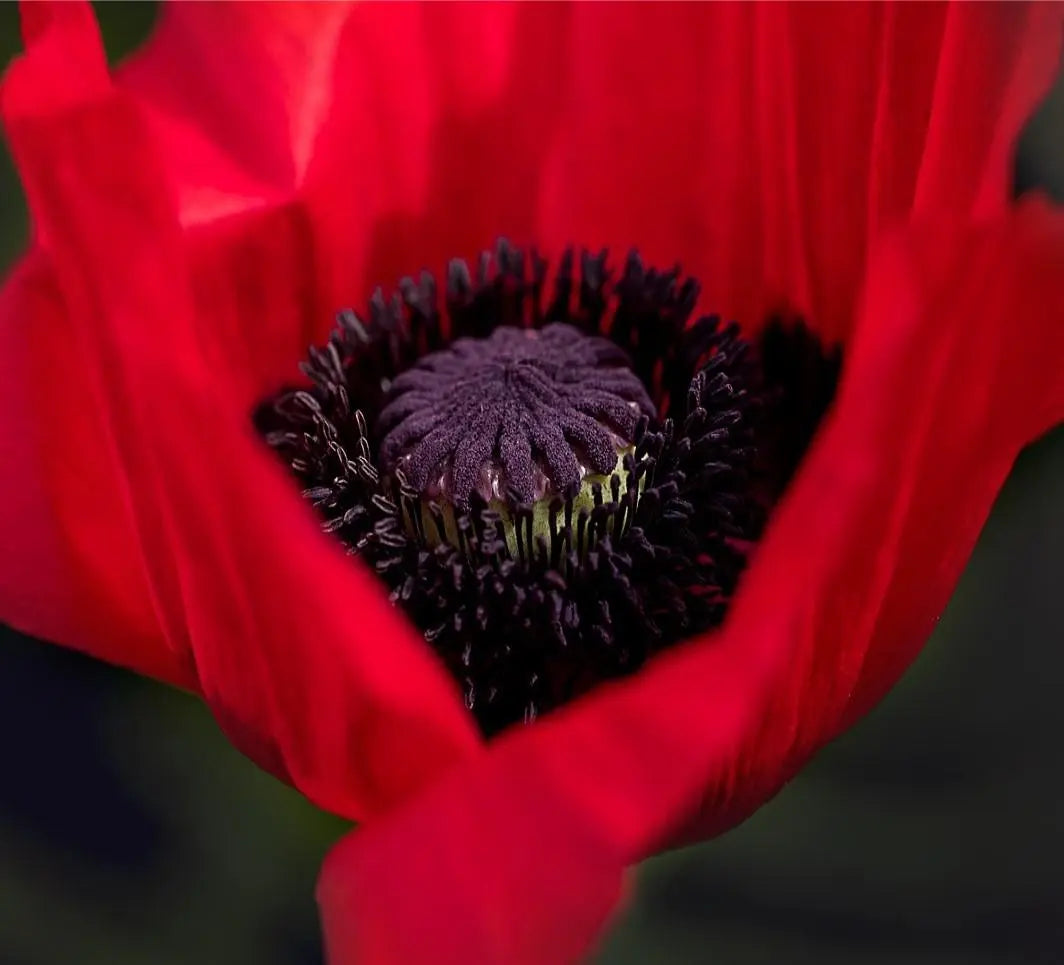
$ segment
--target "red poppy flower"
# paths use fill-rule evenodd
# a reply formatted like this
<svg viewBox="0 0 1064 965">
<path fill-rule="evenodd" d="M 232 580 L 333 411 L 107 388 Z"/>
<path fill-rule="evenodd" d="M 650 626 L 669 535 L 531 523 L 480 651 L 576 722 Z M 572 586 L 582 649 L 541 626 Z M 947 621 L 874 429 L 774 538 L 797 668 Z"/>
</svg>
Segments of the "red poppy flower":
<svg viewBox="0 0 1064 965">
<path fill-rule="evenodd" d="M 716 833 L 746 816 L 882 696 L 917 653 L 948 596 L 1017 451 L 1064 417 L 1064 217 L 1040 201 L 1009 207 L 1009 162 L 1016 132 L 1049 82 L 1059 48 L 1061 8 L 1054 5 L 294 5 L 171 5 L 145 50 L 110 77 L 87 5 L 33 4 L 23 10 L 27 55 L 10 67 L 1 92 L 6 130 L 27 190 L 36 240 L 0 295 L 0 433 L 5 459 L 0 615 L 16 626 L 201 693 L 237 746 L 323 807 L 364 823 L 327 860 L 319 893 L 331 961 L 559 962 L 580 956 L 618 903 L 626 866 L 667 845 Z M 531 239 L 556 258 L 568 243 L 639 247 L 649 263 L 680 261 L 704 286 L 701 302 L 756 336 L 772 312 L 801 315 L 825 345 L 841 343 L 846 363 L 834 403 L 758 543 L 721 627 L 694 635 L 624 680 L 600 686 L 535 722 L 484 742 L 440 662 L 371 573 L 328 537 L 250 423 L 250 413 L 326 335 L 332 312 L 407 271 L 474 250 L 498 235 Z"/>
</svg>

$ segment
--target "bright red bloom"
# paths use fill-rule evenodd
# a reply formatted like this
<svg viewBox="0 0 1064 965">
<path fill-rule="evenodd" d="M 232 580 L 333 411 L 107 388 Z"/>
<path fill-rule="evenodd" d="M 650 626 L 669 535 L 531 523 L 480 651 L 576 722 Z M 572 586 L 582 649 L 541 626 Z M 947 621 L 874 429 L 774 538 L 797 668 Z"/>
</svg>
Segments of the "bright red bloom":
<svg viewBox="0 0 1064 965">
<path fill-rule="evenodd" d="M 367 823 L 328 858 L 319 893 L 333 962 L 549 962 L 574 960 L 599 931 L 621 893 L 624 867 L 670 843 L 716 833 L 746 816 L 882 696 L 917 653 L 947 599 L 1017 451 L 1064 417 L 1064 216 L 1038 201 L 1009 209 L 1009 163 L 1016 132 L 1051 79 L 1063 13 L 1058 5 L 372 5 L 172 5 L 146 48 L 111 79 L 86 5 L 33 4 L 23 12 L 28 51 L 4 79 L 2 110 L 33 213 L 36 243 L 0 294 L 0 446 L 6 471 L 0 523 L 10 548 L 0 564 L 0 615 L 16 626 L 200 692 L 242 750 L 326 808 Z M 705 283 L 704 302 L 752 327 L 780 304 L 801 312 L 825 338 L 843 340 L 847 365 L 835 405 L 759 547 L 723 629 L 662 656 L 639 674 L 484 746 L 430 652 L 366 572 L 333 547 L 247 422 L 250 409 L 324 333 L 336 305 L 361 302 L 372 284 L 482 245 L 502 232 L 556 252 L 567 241 L 640 247 L 651 261 L 679 260 Z"/>
</svg>

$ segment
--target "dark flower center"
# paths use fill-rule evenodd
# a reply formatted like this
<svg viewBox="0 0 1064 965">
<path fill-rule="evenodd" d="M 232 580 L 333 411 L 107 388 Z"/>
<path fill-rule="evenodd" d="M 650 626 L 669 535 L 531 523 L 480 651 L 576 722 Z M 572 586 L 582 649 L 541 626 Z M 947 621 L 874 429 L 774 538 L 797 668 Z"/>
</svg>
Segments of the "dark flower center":
<svg viewBox="0 0 1064 965">
<path fill-rule="evenodd" d="M 382 467 L 388 472 L 400 467 L 410 486 L 426 496 L 445 500 L 462 509 L 469 509 L 471 496 L 476 492 L 486 501 L 536 502 L 560 494 L 573 499 L 589 474 L 602 476 L 616 469 L 619 455 L 631 446 L 640 416 L 655 417 L 655 409 L 643 385 L 630 369 L 626 354 L 606 338 L 586 335 L 569 325 L 554 323 L 541 329 L 500 327 L 485 339 L 460 338 L 447 349 L 426 355 L 392 383 L 377 421 Z"/>
<path fill-rule="evenodd" d="M 346 310 L 326 347 L 312 350 L 302 368 L 312 385 L 281 392 L 256 413 L 259 429 L 292 468 L 330 531 L 373 568 L 461 684 L 466 703 L 487 733 L 537 716 L 606 679 L 634 671 L 656 650 L 720 624 L 766 510 L 830 399 L 838 365 L 805 329 L 772 326 L 770 361 L 715 315 L 690 320 L 699 288 L 677 271 L 648 270 L 634 253 L 614 279 L 603 255 L 582 254 L 578 278 L 572 252 L 562 255 L 550 299 L 545 297 L 547 263 L 503 243 L 481 260 L 475 280 L 463 261 L 450 264 L 443 312 L 432 276 L 403 280 L 391 301 L 375 293 L 366 319 Z M 807 371 L 824 377 L 812 391 L 802 380 Z M 800 420 L 799 398 L 814 400 Z"/>
</svg>

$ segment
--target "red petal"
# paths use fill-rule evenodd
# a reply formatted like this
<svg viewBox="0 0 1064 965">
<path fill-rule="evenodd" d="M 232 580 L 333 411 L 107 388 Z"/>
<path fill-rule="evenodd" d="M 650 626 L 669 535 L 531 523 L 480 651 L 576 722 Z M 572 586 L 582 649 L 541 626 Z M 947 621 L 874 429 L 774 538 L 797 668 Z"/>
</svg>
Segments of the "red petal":
<svg viewBox="0 0 1064 965">
<path fill-rule="evenodd" d="M 106 458 L 106 427 L 95 404 L 95 382 L 70 344 L 63 303 L 45 259 L 37 252 L 13 272 L 0 294 L 0 413 L 0 462 L 6 469 L 0 506 L 0 530 L 4 535 L 5 552 L 0 555 L 0 613 L 5 621 L 29 633 L 74 647 L 176 685 L 192 689 L 197 686 L 191 662 L 165 644 L 160 637 L 147 590 L 126 496 L 117 484 L 114 464 Z"/>
<path fill-rule="evenodd" d="M 108 459 L 107 430 L 95 401 L 98 391 L 93 372 L 73 348 L 64 324 L 65 306 L 47 258 L 38 250 L 13 271 L 0 293 L 0 409 L 0 451 L 7 468 L 0 522 L 8 549 L 0 566 L 0 614 L 16 627 L 181 686 L 196 688 L 191 660 L 161 640 L 146 587 L 125 489 L 117 483 L 113 463 Z M 32 98 L 37 110 L 58 113 L 75 103 L 100 96 L 108 87 L 106 68 L 90 8 L 80 5 L 30 4 L 24 12 L 24 34 L 35 47 L 35 64 L 16 60 L 4 78 L 4 101 L 17 102 Z"/>
<path fill-rule="evenodd" d="M 772 794 L 815 750 L 874 703 L 918 651 L 949 595 L 1018 449 L 1064 416 L 1064 385 L 1058 365 L 1064 345 L 1064 214 L 1032 205 L 1007 222 L 964 232 L 930 224 L 893 239 L 874 262 L 837 406 L 776 515 L 722 630 L 662 657 L 628 682 L 605 688 L 531 728 L 511 733 L 407 807 L 346 838 L 326 862 L 319 893 L 332 963 L 574 962 L 597 934 L 618 895 L 625 867 L 680 836 L 716 832 L 738 821 Z"/>
<path fill-rule="evenodd" d="M 549 248 L 573 237 L 589 244 L 637 244 L 652 263 L 682 259 L 685 268 L 704 283 L 704 303 L 750 327 L 785 303 L 830 338 L 843 338 L 853 325 L 853 302 L 876 231 L 923 209 L 1001 211 L 1009 197 L 1011 152 L 1017 133 L 1050 81 L 1060 49 L 1064 8 L 1056 5 L 899 3 L 785 4 L 576 5 L 562 31 L 571 75 L 562 116 L 551 132 L 552 151 L 541 182 L 541 210 L 534 237 Z"/>
<path fill-rule="evenodd" d="M 338 45 L 348 14 L 349 3 L 205 2 L 164 4 L 151 39 L 119 72 L 119 83 L 134 92 L 149 114 L 186 223 L 206 220 L 290 196 L 304 176 L 318 135 L 341 89 L 334 81 Z"/>
<path fill-rule="evenodd" d="M 510 68 L 518 17 L 549 24 L 549 15 L 491 3 L 467 9 L 397 4 L 284 4 L 252 2 L 239 4 L 170 4 L 151 42 L 121 72 L 121 81 L 149 111 L 186 223 L 205 221 L 298 194 L 312 214 L 324 301 L 333 306 L 363 303 L 368 291 L 426 263 L 439 267 L 450 254 L 490 243 L 510 219 L 492 196 L 472 194 L 485 183 L 485 168 L 516 161 L 512 179 L 491 178 L 508 200 L 522 198 L 528 215 L 520 228 L 529 230 L 535 199 L 520 173 L 533 170 L 535 158 L 524 159 L 502 127 L 488 132 L 464 126 L 461 114 L 489 109 L 512 130 L 526 127 L 520 113 L 511 120 L 495 112 L 495 100 Z M 434 212 L 440 232 L 419 231 L 429 191 L 446 191 L 446 209 Z M 439 143 L 442 127 L 447 127 L 447 145 Z M 483 148 L 491 154 L 471 166 Z M 435 169 L 447 171 L 438 185 Z M 448 177 L 460 171 L 460 185 Z M 534 112 L 537 98 L 527 98 Z"/>
<path fill-rule="evenodd" d="M 182 238 L 157 155 L 135 103 L 103 83 L 79 98 L 68 77 L 57 80 L 69 88 L 58 101 L 47 90 L 60 59 L 36 55 L 59 36 L 47 30 L 18 66 L 18 82 L 3 89 L 3 110 L 14 152 L 67 308 L 66 324 L 84 369 L 94 377 L 103 430 L 98 457 L 125 491 L 140 559 L 168 646 L 194 660 L 200 687 L 233 740 L 260 763 L 296 784 L 319 804 L 353 817 L 366 815 L 407 793 L 478 743 L 453 687 L 422 641 L 388 603 L 375 578 L 343 556 L 323 535 L 284 473 L 251 432 L 243 386 L 230 387 L 211 364 L 214 317 L 194 308 Z M 48 385 L 66 407 L 86 404 L 64 381 L 51 378 Z M 67 5 L 56 5 L 62 23 Z"/>
<path fill-rule="evenodd" d="M 454 253 L 473 254 L 503 232 L 556 251 L 569 242 L 640 247 L 651 262 L 681 261 L 706 284 L 706 303 L 753 326 L 785 303 L 833 339 L 846 336 L 871 241 L 879 230 L 922 210 L 1000 212 L 1008 199 L 1010 157 L 1016 134 L 1050 80 L 1060 52 L 1064 7 L 1047 3 L 901 4 L 357 4 L 347 10 L 326 5 L 176 4 L 169 7 L 156 36 L 122 76 L 154 118 L 186 222 L 298 196 L 310 213 L 323 304 L 361 304 L 368 290 L 424 265 L 438 269 Z"/>
</svg>

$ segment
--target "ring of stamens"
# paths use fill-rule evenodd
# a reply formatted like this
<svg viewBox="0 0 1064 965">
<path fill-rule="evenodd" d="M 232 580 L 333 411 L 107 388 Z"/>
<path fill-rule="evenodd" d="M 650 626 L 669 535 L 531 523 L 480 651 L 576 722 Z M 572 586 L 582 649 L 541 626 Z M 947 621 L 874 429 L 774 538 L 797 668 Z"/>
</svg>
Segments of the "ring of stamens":
<svg viewBox="0 0 1064 965">
<path fill-rule="evenodd" d="M 467 705 L 488 734 L 551 709 L 603 679 L 630 672 L 661 647 L 719 624 L 744 562 L 745 545 L 755 537 L 759 517 L 748 484 L 752 445 L 749 347 L 735 327 L 712 315 L 690 320 L 698 287 L 677 272 L 648 270 L 634 254 L 614 280 L 602 255 L 583 254 L 578 277 L 572 252 L 563 255 L 549 296 L 546 261 L 503 244 L 472 273 L 461 261 L 450 265 L 443 313 L 432 276 L 404 280 L 391 300 L 375 293 L 366 319 L 346 310 L 326 347 L 311 350 L 303 369 L 313 385 L 280 393 L 257 416 L 266 439 L 290 464 L 329 530 L 372 567 L 461 684 Z M 515 370 L 543 378 L 568 408 L 587 418 L 570 435 L 554 424 L 567 452 L 558 453 L 535 434 L 548 419 L 523 424 L 496 394 Z M 461 403 L 454 389 L 471 370 L 483 376 Z M 491 400 L 490 418 L 477 423 L 475 400 Z M 546 347 L 562 354 L 554 363 L 529 361 Z M 580 408 L 586 386 L 611 390 Z"/>
</svg>

